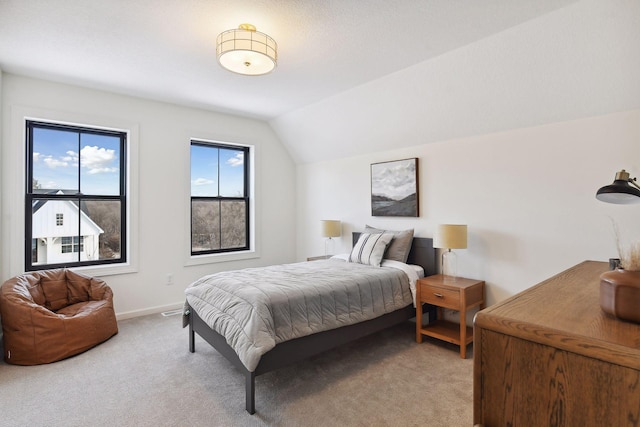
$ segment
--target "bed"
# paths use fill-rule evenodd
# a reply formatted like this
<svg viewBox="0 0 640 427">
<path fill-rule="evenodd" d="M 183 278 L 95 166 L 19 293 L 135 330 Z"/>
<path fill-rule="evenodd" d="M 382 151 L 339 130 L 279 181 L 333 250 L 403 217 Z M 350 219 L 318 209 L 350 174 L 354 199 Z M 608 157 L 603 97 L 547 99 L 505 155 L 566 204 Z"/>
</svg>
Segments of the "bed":
<svg viewBox="0 0 640 427">
<path fill-rule="evenodd" d="M 401 307 L 392 309 L 382 315 L 356 323 L 304 335 L 276 343 L 260 354 L 256 361 L 256 355 L 241 348 L 234 341 L 231 346 L 228 341 L 232 340 L 227 332 L 217 333 L 203 318 L 211 323 L 210 314 L 202 311 L 197 298 L 189 294 L 190 289 L 197 289 L 195 281 L 187 290 L 187 299 L 184 312 L 184 324 L 189 327 L 189 352 L 195 352 L 195 333 L 199 335 L 243 373 L 245 377 L 246 409 L 250 414 L 255 414 L 255 378 L 260 375 L 298 362 L 320 353 L 408 320 L 415 317 L 415 307 L 411 297 L 403 296 Z M 406 264 L 422 266 L 425 276 L 435 274 L 436 257 L 431 238 L 412 238 Z M 294 269 L 307 268 L 324 269 L 328 266 L 338 266 L 337 261 L 328 260 L 284 265 Z M 425 305 L 423 309 L 430 321 L 435 319 L 435 308 Z M 362 241 L 360 233 L 353 233 L 354 248 Z M 393 300 L 400 298 L 395 291 Z M 205 276 L 202 280 L 208 281 L 210 276 Z M 277 265 L 270 270 L 277 269 Z M 375 305 L 380 302 L 371 302 Z M 218 324 L 216 329 L 221 330 Z"/>
</svg>

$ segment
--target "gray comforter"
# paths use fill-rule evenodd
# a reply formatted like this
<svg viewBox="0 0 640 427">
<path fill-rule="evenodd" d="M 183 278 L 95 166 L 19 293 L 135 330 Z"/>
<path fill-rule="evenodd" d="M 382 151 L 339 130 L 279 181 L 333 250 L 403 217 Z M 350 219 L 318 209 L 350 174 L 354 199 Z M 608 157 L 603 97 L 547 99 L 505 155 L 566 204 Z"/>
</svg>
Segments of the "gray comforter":
<svg viewBox="0 0 640 427">
<path fill-rule="evenodd" d="M 393 267 L 375 267 L 333 259 L 328 260 L 290 264 L 217 273 L 199 279 L 185 290 L 187 302 L 210 327 L 223 336 L 249 371 L 254 371 L 262 355 L 281 342 L 323 331 L 368 320 L 407 306 L 413 302 L 408 273 Z"/>
</svg>

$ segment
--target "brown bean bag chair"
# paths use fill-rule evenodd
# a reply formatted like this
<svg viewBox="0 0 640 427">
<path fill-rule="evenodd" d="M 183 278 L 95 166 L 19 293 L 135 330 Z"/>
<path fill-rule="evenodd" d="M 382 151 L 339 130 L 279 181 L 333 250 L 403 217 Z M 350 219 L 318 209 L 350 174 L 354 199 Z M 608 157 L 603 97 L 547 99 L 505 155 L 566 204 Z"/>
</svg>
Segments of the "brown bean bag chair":
<svg viewBox="0 0 640 427">
<path fill-rule="evenodd" d="M 23 365 L 33 365 L 54 362 L 83 352 L 108 339 L 118 332 L 117 324 L 113 305 L 113 293 L 109 286 L 102 280 L 79 274 L 67 269 L 56 269 L 26 273 L 8 280 L 0 287 L 0 313 L 2 323 L 5 361 L 12 364 Z"/>
</svg>

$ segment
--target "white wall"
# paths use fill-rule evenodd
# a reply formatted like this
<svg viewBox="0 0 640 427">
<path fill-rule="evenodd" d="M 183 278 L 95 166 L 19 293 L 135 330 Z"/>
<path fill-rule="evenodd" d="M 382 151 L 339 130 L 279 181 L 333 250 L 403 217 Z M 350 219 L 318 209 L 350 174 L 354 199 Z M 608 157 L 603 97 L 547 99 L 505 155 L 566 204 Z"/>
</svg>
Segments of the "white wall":
<svg viewBox="0 0 640 427">
<path fill-rule="evenodd" d="M 339 219 L 343 221 L 343 235 L 335 246 L 345 252 L 350 248 L 350 231 L 361 231 L 365 224 L 393 229 L 415 228 L 417 236 L 430 237 L 438 223 L 464 223 L 469 225 L 469 248 L 458 252 L 458 275 L 486 280 L 488 304 L 497 302 L 586 259 L 605 261 L 617 255 L 611 218 L 619 224 L 625 239 L 640 239 L 640 205 L 621 206 L 602 203 L 594 198 L 597 188 L 612 182 L 616 172 L 624 167 L 635 176 L 640 174 L 640 109 L 608 115 L 435 143 L 298 166 L 297 257 L 300 261 L 310 255 L 323 254 L 324 248 L 319 228 L 321 219 Z M 370 163 L 419 157 L 420 217 L 416 219 L 372 218 L 370 211 Z"/>
<path fill-rule="evenodd" d="M 465 223 L 469 225 L 469 249 L 457 251 L 459 274 L 487 281 L 487 303 L 493 304 L 585 259 L 603 260 L 617 256 L 611 218 L 618 222 L 626 239 L 640 239 L 640 205 L 618 206 L 603 204 L 594 198 L 597 188 L 612 182 L 616 172 L 624 168 L 636 176 L 640 175 L 640 55 L 637 41 L 640 36 L 640 2 L 625 0 L 583 0 L 426 61 L 286 114 L 271 121 L 272 126 L 298 163 L 297 212 L 297 260 L 324 253 L 319 220 L 340 219 L 345 223 L 339 243 L 345 253 L 350 245 L 350 232 L 362 230 L 365 224 L 394 229 L 416 228 L 417 235 L 431 237 L 437 223 Z M 390 219 L 370 217 L 370 163 L 419 157 L 421 216 L 417 219 Z"/>
<path fill-rule="evenodd" d="M 133 190 L 131 201 L 137 204 L 137 224 L 133 251 L 135 272 L 103 277 L 114 290 L 116 311 L 121 318 L 181 306 L 186 286 L 202 275 L 229 269 L 289 262 L 294 259 L 295 231 L 292 226 L 295 221 L 295 165 L 267 124 L 260 121 L 55 83 L 4 73 L 0 86 L 2 115 L 2 172 L 0 177 L 2 193 L 2 249 L 1 277 L 2 281 L 23 271 L 24 189 L 24 123 L 19 116 L 24 111 L 53 118 L 57 116 L 87 124 L 97 123 L 114 126 L 129 125 L 135 128 L 134 137 L 137 141 L 137 161 L 132 166 L 137 175 L 138 185 Z M 258 256 L 251 259 L 200 265 L 188 265 L 189 242 L 189 158 L 191 137 L 254 145 L 256 149 L 256 204 Z M 173 275 L 174 285 L 165 285 L 167 273 Z"/>
</svg>

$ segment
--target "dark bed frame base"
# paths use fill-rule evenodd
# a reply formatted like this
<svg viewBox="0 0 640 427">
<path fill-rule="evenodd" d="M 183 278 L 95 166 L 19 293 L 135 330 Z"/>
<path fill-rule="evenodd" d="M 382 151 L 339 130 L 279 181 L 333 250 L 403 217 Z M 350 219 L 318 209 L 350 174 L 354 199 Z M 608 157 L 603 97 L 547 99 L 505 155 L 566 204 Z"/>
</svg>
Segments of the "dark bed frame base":
<svg viewBox="0 0 640 427">
<path fill-rule="evenodd" d="M 245 375 L 246 399 L 246 410 L 251 414 L 255 414 L 255 377 L 262 374 L 302 361 L 323 352 L 401 323 L 415 317 L 415 309 L 412 304 L 404 308 L 367 321 L 299 338 L 281 343 L 262 356 L 255 371 L 251 372 L 243 365 L 235 351 L 228 345 L 224 337 L 213 330 L 189 307 L 189 349 L 191 353 L 195 353 L 195 332 L 211 345 Z M 436 320 L 436 307 L 424 304 L 423 312 L 427 314 L 429 322 Z"/>
<path fill-rule="evenodd" d="M 416 311 L 412 304 L 401 309 L 367 321 L 322 332 L 277 344 L 273 349 L 263 355 L 255 371 L 251 372 L 243 365 L 235 351 L 228 345 L 224 337 L 213 330 L 189 306 L 189 352 L 195 353 L 195 333 L 197 333 L 245 375 L 246 399 L 246 410 L 251 414 L 255 414 L 255 377 L 262 374 L 296 363 L 323 352 L 373 333 L 386 329 L 415 317 Z M 431 238 L 414 238 L 413 244 L 407 263 L 423 266 L 426 276 L 436 273 L 436 258 Z M 429 322 L 436 320 L 436 307 L 426 304 L 422 306 L 423 313 L 428 313 Z M 353 233 L 353 242 L 357 241 L 360 233 Z"/>
</svg>

